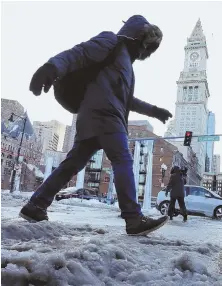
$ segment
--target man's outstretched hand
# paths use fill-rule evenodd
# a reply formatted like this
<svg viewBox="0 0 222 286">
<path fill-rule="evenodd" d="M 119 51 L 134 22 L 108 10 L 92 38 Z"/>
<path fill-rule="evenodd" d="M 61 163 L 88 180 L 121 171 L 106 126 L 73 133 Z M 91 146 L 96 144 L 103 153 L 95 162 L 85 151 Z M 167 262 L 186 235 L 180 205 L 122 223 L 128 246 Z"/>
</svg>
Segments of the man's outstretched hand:
<svg viewBox="0 0 222 286">
<path fill-rule="evenodd" d="M 153 106 L 153 111 L 152 109 L 153 114 L 153 118 L 154 117 L 160 120 L 161 122 L 165 124 L 166 122 L 169 118 L 172 118 L 172 114 L 167 110 L 162 108 L 156 107 L 158 106 Z"/>
<path fill-rule="evenodd" d="M 47 63 L 46 63 L 37 70 L 34 74 L 31 80 L 29 90 L 32 91 L 35 96 L 39 96 L 41 93 L 43 88 L 44 88 L 44 92 L 47 93 L 51 87 L 54 81 L 57 77 L 57 73 L 56 68 L 54 65 Z"/>
</svg>

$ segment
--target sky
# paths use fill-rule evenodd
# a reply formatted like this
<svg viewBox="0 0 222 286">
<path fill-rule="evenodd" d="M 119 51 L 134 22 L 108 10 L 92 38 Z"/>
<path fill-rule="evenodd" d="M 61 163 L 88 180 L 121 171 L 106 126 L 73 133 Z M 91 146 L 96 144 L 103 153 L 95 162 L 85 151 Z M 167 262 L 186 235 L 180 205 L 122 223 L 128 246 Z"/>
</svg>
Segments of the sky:
<svg viewBox="0 0 222 286">
<path fill-rule="evenodd" d="M 135 62 L 134 67 L 136 79 L 135 96 L 152 104 L 168 109 L 174 114 L 177 89 L 176 83 L 183 68 L 186 42 L 199 17 L 207 40 L 209 56 L 207 64 L 207 71 L 210 94 L 208 108 L 216 114 L 216 134 L 222 134 L 222 120 L 221 77 L 220 67 L 222 63 L 222 38 L 221 34 L 222 20 L 221 16 L 222 2 L 185 2 L 161 2 L 157 1 L 153 2 L 111 2 L 106 1 L 98 2 L 43 2 L 8 2 L 2 3 L 2 42 L 1 46 L 2 54 L 2 81 L 1 94 L 3 98 L 18 100 L 27 110 L 31 120 L 45 121 L 55 119 L 65 124 L 71 124 L 72 115 L 65 110 L 55 101 L 52 90 L 47 94 L 43 94 L 39 97 L 35 97 L 29 90 L 29 84 L 33 73 L 51 57 L 64 50 L 68 49 L 81 42 L 89 39 L 104 30 L 116 32 L 123 26 L 122 20 L 126 20 L 134 14 L 141 14 L 151 23 L 158 25 L 163 32 L 164 37 L 160 47 L 151 58 L 143 62 Z M 148 119 L 153 126 L 155 134 L 163 136 L 167 126 L 157 120 L 134 113 L 130 113 L 130 119 L 137 120 L 144 120 Z M 220 142 L 215 143 L 215 153 L 219 153 L 222 158 L 222 137 Z"/>
</svg>

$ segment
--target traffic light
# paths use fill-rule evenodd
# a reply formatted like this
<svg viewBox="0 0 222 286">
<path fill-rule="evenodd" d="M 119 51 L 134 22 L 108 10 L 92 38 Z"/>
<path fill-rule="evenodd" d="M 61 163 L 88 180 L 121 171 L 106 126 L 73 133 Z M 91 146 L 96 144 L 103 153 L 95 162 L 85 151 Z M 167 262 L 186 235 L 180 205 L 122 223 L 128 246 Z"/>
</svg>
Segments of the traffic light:
<svg viewBox="0 0 222 286">
<path fill-rule="evenodd" d="M 192 133 L 194 133 L 190 131 L 186 131 L 184 141 L 184 146 L 190 146 L 192 138 Z"/>
</svg>

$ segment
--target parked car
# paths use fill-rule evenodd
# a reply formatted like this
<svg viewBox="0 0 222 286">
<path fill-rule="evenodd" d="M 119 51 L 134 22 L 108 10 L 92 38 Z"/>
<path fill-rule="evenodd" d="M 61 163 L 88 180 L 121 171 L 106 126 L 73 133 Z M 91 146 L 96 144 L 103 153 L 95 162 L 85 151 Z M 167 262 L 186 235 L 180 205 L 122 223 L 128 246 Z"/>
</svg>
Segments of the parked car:
<svg viewBox="0 0 222 286">
<path fill-rule="evenodd" d="M 76 197 L 79 198 L 88 200 L 93 199 L 98 199 L 97 194 L 96 196 L 96 191 L 90 189 L 86 189 L 82 188 L 83 189 L 78 189 L 76 193 Z"/>
<path fill-rule="evenodd" d="M 212 191 L 206 189 L 206 188 L 200 186 L 186 185 L 184 186 L 185 198 L 185 202 L 188 213 L 190 215 L 205 216 L 220 219 L 222 219 L 222 197 Z M 162 215 L 166 215 L 167 214 L 170 201 L 170 192 L 167 197 L 165 194 L 166 189 L 163 189 L 158 193 L 156 206 Z M 175 215 L 179 215 L 179 206 L 177 201 L 175 208 Z"/>
<path fill-rule="evenodd" d="M 58 201 L 63 199 L 67 199 L 73 197 L 74 194 L 76 193 L 77 189 L 76 187 L 70 187 L 65 189 L 64 189 L 60 191 L 56 194 L 55 199 Z"/>
<path fill-rule="evenodd" d="M 88 200 L 93 199 L 97 199 L 96 192 L 92 190 L 88 189 L 77 189 L 76 187 L 72 187 L 60 191 L 55 197 L 56 200 L 58 201 L 64 199 L 75 198 L 79 198 Z"/>
</svg>

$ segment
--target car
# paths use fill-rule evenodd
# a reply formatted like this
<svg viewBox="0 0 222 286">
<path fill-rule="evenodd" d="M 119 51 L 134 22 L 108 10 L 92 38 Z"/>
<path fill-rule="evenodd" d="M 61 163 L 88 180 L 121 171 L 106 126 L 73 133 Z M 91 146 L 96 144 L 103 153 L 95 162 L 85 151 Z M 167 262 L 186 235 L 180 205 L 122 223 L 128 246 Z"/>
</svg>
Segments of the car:
<svg viewBox="0 0 222 286">
<path fill-rule="evenodd" d="M 185 198 L 185 202 L 188 214 L 189 215 L 193 215 L 210 217 L 222 220 L 222 197 L 214 192 L 200 186 L 188 185 L 184 185 Z M 167 188 L 165 188 L 159 192 L 157 198 L 156 204 L 156 208 L 157 208 L 163 216 L 167 214 L 170 201 L 170 192 L 166 197 L 165 193 Z M 175 216 L 179 214 L 179 207 L 178 202 L 176 202 L 175 211 Z"/>
<path fill-rule="evenodd" d="M 97 194 L 96 196 L 96 191 L 90 189 L 80 188 L 82 189 L 78 189 L 76 193 L 76 197 L 79 198 L 88 200 L 93 199 L 98 199 Z"/>
<path fill-rule="evenodd" d="M 75 187 L 71 187 L 64 189 L 58 192 L 55 197 L 55 200 L 59 201 L 59 200 L 71 198 L 74 196 L 75 196 L 75 194 L 77 190 L 77 188 Z"/>
<path fill-rule="evenodd" d="M 56 200 L 58 201 L 64 199 L 75 198 L 79 198 L 88 200 L 93 199 L 97 199 L 96 192 L 92 190 L 88 189 L 78 189 L 75 187 L 70 187 L 72 188 L 67 188 L 63 190 L 60 191 L 55 197 Z"/>
</svg>

